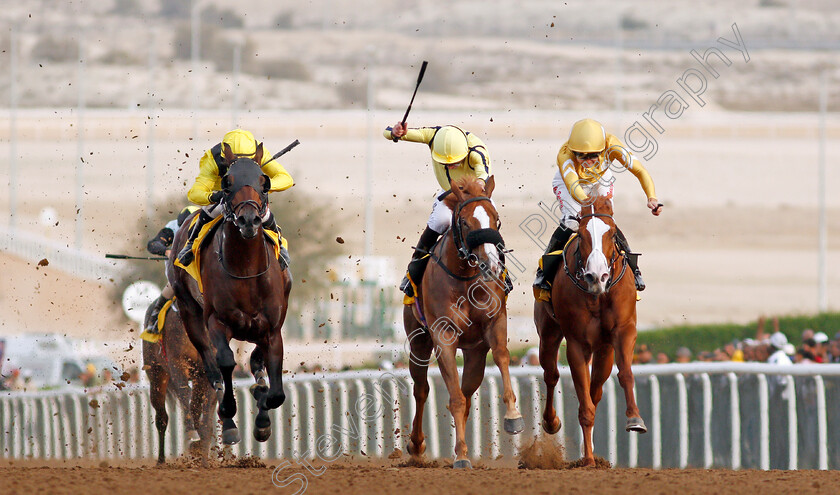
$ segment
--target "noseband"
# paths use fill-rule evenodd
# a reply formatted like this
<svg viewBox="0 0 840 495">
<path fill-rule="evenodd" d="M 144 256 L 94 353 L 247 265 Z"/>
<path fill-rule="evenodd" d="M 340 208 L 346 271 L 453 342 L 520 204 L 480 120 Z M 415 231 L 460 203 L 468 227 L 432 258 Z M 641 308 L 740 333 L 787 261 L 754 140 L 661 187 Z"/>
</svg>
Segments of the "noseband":
<svg viewBox="0 0 840 495">
<path fill-rule="evenodd" d="M 563 254 L 563 268 L 568 277 L 577 288 L 588 294 L 595 295 L 586 287 L 582 284 L 583 276 L 583 265 L 580 253 L 580 234 L 578 234 L 575 252 L 575 262 L 577 269 L 573 275 L 569 269 L 566 250 Z M 611 288 L 622 279 L 627 267 L 626 261 L 622 256 L 622 267 L 620 272 L 616 278 L 612 278 L 612 267 L 620 255 L 616 246 L 614 250 L 613 256 L 608 265 L 610 268 L 610 277 L 607 282 L 604 293 L 608 293 Z M 599 217 L 608 218 L 614 221 L 611 215 L 600 213 L 593 213 L 585 215 L 579 217 L 579 221 L 589 217 Z M 615 246 L 615 239 L 613 243 Z"/>
<path fill-rule="evenodd" d="M 484 228 L 468 232 L 465 239 L 463 232 L 460 213 L 464 206 L 474 202 L 483 201 L 492 201 L 487 197 L 473 197 L 459 204 L 453 213 L 452 221 L 451 221 L 455 246 L 457 250 L 459 258 L 463 260 L 469 258 L 473 249 L 478 246 L 487 243 L 492 243 L 497 249 L 503 252 L 504 248 L 504 242 L 498 230 L 491 228 Z"/>
</svg>

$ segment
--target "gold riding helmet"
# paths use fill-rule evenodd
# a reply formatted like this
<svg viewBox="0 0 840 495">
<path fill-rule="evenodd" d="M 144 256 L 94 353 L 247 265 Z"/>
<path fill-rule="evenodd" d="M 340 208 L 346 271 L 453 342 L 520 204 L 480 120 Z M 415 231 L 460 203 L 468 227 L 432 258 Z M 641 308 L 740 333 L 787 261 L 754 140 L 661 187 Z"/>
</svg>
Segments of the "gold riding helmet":
<svg viewBox="0 0 840 495">
<path fill-rule="evenodd" d="M 606 147 L 606 134 L 603 126 L 597 121 L 590 119 L 583 119 L 574 124 L 570 133 L 568 141 L 568 146 L 570 150 L 578 154 L 599 153 L 603 152 Z"/>
<path fill-rule="evenodd" d="M 462 161 L 467 155 L 469 151 L 466 134 L 460 129 L 454 126 L 443 126 L 436 133 L 432 143 L 431 150 L 432 157 L 436 162 L 444 164 L 453 164 Z"/>
<path fill-rule="evenodd" d="M 240 129 L 236 129 L 227 133 L 226 133 L 222 141 L 223 144 L 227 144 L 231 147 L 231 151 L 237 156 L 253 157 L 256 152 L 256 141 L 252 133 L 246 130 Z"/>
</svg>

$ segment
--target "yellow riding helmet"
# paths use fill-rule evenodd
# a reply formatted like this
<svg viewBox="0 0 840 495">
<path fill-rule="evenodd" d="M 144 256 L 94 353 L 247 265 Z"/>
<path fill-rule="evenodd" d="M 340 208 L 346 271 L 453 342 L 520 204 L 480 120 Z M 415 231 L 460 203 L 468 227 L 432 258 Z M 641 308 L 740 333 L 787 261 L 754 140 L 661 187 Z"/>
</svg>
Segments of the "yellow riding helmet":
<svg viewBox="0 0 840 495">
<path fill-rule="evenodd" d="M 230 146 L 233 153 L 238 156 L 253 156 L 256 151 L 256 141 L 252 133 L 246 130 L 240 129 L 236 129 L 227 133 L 226 133 L 222 141 Z"/>
<path fill-rule="evenodd" d="M 432 143 L 431 150 L 432 158 L 437 162 L 445 164 L 451 164 L 462 161 L 467 155 L 469 151 L 466 134 L 459 128 L 452 126 L 444 126 L 439 129 L 435 135 Z"/>
<path fill-rule="evenodd" d="M 568 141 L 568 148 L 574 152 L 583 153 L 602 152 L 606 147 L 606 134 L 603 126 L 597 121 L 590 119 L 583 119 L 574 124 L 570 133 Z"/>
</svg>

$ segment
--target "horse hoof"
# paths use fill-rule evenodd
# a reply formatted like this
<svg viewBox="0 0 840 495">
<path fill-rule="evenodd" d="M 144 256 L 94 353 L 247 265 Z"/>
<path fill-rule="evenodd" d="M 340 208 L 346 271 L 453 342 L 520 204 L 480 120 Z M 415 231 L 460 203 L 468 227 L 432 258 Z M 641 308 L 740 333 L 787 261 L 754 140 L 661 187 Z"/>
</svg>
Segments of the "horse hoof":
<svg viewBox="0 0 840 495">
<path fill-rule="evenodd" d="M 453 468 L 456 469 L 472 469 L 471 462 L 467 459 L 463 459 L 465 460 L 456 460 L 453 464 Z"/>
<path fill-rule="evenodd" d="M 259 442 L 266 442 L 271 435 L 271 427 L 267 427 L 263 428 L 255 428 L 254 433 L 255 439 Z"/>
<path fill-rule="evenodd" d="M 505 432 L 509 434 L 514 435 L 518 434 L 525 430 L 525 425 L 524 420 L 522 417 L 510 419 L 506 418 L 504 420 L 504 428 Z"/>
<path fill-rule="evenodd" d="M 192 429 L 187 431 L 186 436 L 188 441 L 191 442 L 196 442 L 200 441 L 200 436 L 197 431 L 197 430 Z"/>
<path fill-rule="evenodd" d="M 409 454 L 415 457 L 422 456 L 425 451 L 425 441 L 421 442 L 420 446 L 415 446 L 413 442 L 409 441 L 407 445 L 407 450 Z"/>
<path fill-rule="evenodd" d="M 222 438 L 223 444 L 228 445 L 234 445 L 239 443 L 241 439 L 238 428 L 233 428 L 222 431 Z"/>
<path fill-rule="evenodd" d="M 629 432 L 633 431 L 639 433 L 647 433 L 647 428 L 642 418 L 638 417 L 633 417 L 627 419 L 625 431 Z"/>
<path fill-rule="evenodd" d="M 545 432 L 551 435 L 555 434 L 559 431 L 561 427 L 561 423 L 558 417 L 555 417 L 550 424 L 545 420 L 542 421 L 542 426 Z"/>
</svg>

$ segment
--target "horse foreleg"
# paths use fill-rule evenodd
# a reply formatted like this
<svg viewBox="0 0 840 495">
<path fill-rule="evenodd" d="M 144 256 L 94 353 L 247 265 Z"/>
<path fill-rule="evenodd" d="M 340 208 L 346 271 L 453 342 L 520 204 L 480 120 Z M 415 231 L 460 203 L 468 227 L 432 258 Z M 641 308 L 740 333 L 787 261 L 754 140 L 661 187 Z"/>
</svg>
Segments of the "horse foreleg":
<svg viewBox="0 0 840 495">
<path fill-rule="evenodd" d="M 213 389 L 220 389 L 222 386 L 222 375 L 218 365 L 208 333 L 205 329 L 205 325 L 201 308 L 194 300 L 187 302 L 187 298 L 192 299 L 187 291 L 185 296 L 176 290 L 176 297 L 178 297 L 178 305 L 179 313 L 190 341 L 194 346 L 204 365 L 207 380 Z"/>
<path fill-rule="evenodd" d="M 634 388 L 635 382 L 631 367 L 636 338 L 636 333 L 635 324 L 619 329 L 615 334 L 613 345 L 615 349 L 615 358 L 618 369 L 618 380 L 624 392 L 626 404 L 626 431 L 635 431 L 641 433 L 645 433 L 647 429 L 642 419 L 635 399 Z"/>
<path fill-rule="evenodd" d="M 423 420 L 425 404 L 430 389 L 427 377 L 427 372 L 431 359 L 433 344 L 429 334 L 414 317 L 410 307 L 406 306 L 403 313 L 404 325 L 407 335 L 410 349 L 409 360 L 409 369 L 413 384 L 413 394 L 415 401 L 415 410 L 410 437 L 407 449 L 412 456 L 421 457 L 425 451 L 425 437 L 423 431 Z"/>
<path fill-rule="evenodd" d="M 441 340 L 452 343 L 442 345 L 437 343 L 441 350 L 438 356 L 438 362 L 442 377 L 450 396 L 449 409 L 453 417 L 456 432 L 455 453 L 455 461 L 453 467 L 458 468 L 471 468 L 465 436 L 465 422 L 466 400 L 459 386 L 459 381 L 457 365 L 455 357 L 456 351 L 455 343 L 457 339 L 450 335 L 444 335 Z"/>
<path fill-rule="evenodd" d="M 472 349 L 463 351 L 464 359 L 464 363 L 461 390 L 465 398 L 465 421 L 469 418 L 472 397 L 481 384 L 485 373 L 486 356 L 489 349 L 487 346 L 482 345 Z"/>
<path fill-rule="evenodd" d="M 188 364 L 184 363 L 182 359 L 171 360 L 170 373 L 171 388 L 175 396 L 180 404 L 185 416 L 184 421 L 188 441 L 194 441 L 198 440 L 198 436 L 195 425 L 197 418 L 193 413 L 193 409 L 191 406 L 191 397 L 192 393 L 186 373 Z"/>
<path fill-rule="evenodd" d="M 557 324 L 550 318 L 545 307 L 545 303 L 537 302 L 535 306 L 535 324 L 540 336 L 539 351 L 539 358 L 540 364 L 543 369 L 544 381 L 546 385 L 546 401 L 542 425 L 544 431 L 552 435 L 558 432 L 561 426 L 561 422 L 556 413 L 554 406 L 554 393 L 559 377 L 559 372 L 557 364 L 559 346 L 562 341 L 563 336 Z"/>
<path fill-rule="evenodd" d="M 282 373 L 284 347 L 279 326 L 269 337 L 267 347 L 263 352 L 266 364 L 269 386 L 268 392 L 260 397 L 258 401 L 259 408 L 268 410 L 278 408 L 285 402 L 286 396 L 283 388 Z"/>
<path fill-rule="evenodd" d="M 168 424 L 168 415 L 166 409 L 166 396 L 169 378 L 169 373 L 162 366 L 154 364 L 150 366 L 147 372 L 150 384 L 150 400 L 155 412 L 155 425 L 158 432 L 159 444 L 158 463 L 161 464 L 165 463 L 165 435 Z"/>
<path fill-rule="evenodd" d="M 506 433 L 513 435 L 520 433 L 525 429 L 525 424 L 521 414 L 516 407 L 516 397 L 512 386 L 509 369 L 510 359 L 510 354 L 506 346 L 507 340 L 507 322 L 505 317 L 501 317 L 496 319 L 489 334 L 489 341 L 494 361 L 500 372 L 503 383 L 503 399 L 506 407 L 506 411 L 504 417 L 504 429 Z"/>
<path fill-rule="evenodd" d="M 241 439 L 234 419 L 237 410 L 232 381 L 232 373 L 236 364 L 234 354 L 230 348 L 226 333 L 226 328 L 214 315 L 208 319 L 207 329 L 211 340 L 216 350 L 216 362 L 224 381 L 224 386 L 214 382 L 214 388 L 219 402 L 218 415 L 222 422 L 222 433 L 223 443 L 227 445 L 237 444 Z"/>
<path fill-rule="evenodd" d="M 200 440 L 191 444 L 190 449 L 191 454 L 206 461 L 207 456 L 210 448 L 215 441 L 215 424 L 213 410 L 215 403 L 215 395 L 212 391 L 209 382 L 197 376 L 193 375 L 193 392 L 191 400 L 191 407 L 193 410 L 194 417 L 197 422 L 197 427 Z"/>
<path fill-rule="evenodd" d="M 595 408 L 590 395 L 590 373 L 588 367 L 588 362 L 592 353 L 585 352 L 580 343 L 573 340 L 567 342 L 567 356 L 579 404 L 578 418 L 583 433 L 584 467 L 595 466 L 592 439 L 592 429 L 594 424 Z"/>
</svg>

